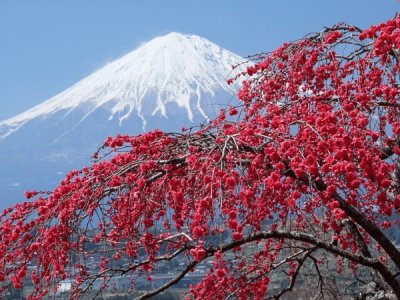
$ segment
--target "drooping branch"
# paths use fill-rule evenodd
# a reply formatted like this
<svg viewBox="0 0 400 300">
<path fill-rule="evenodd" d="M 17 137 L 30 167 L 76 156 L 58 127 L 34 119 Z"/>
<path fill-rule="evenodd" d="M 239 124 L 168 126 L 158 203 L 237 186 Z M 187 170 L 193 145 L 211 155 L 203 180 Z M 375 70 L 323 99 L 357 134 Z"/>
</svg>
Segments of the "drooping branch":
<svg viewBox="0 0 400 300">
<path fill-rule="evenodd" d="M 315 250 L 315 248 L 311 248 L 304 253 L 302 257 L 297 259 L 297 265 L 290 279 L 289 285 L 278 293 L 274 295 L 267 298 L 265 299 L 278 299 L 288 292 L 292 291 L 296 284 L 297 277 L 298 277 L 303 265 Z"/>
<path fill-rule="evenodd" d="M 198 263 L 197 261 L 192 261 L 190 264 L 175 277 L 160 287 L 154 290 L 147 292 L 143 295 L 140 296 L 136 298 L 138 300 L 147 299 L 151 297 L 161 293 L 180 281 L 183 277 L 193 269 Z"/>
<path fill-rule="evenodd" d="M 378 259 L 374 259 L 360 255 L 356 255 L 350 252 L 348 252 L 336 246 L 317 239 L 310 235 L 300 232 L 274 231 L 269 232 L 260 232 L 249 236 L 241 240 L 231 243 L 225 245 L 220 248 L 220 251 L 225 252 L 233 249 L 247 243 L 263 239 L 269 239 L 273 238 L 277 239 L 281 238 L 303 242 L 310 244 L 320 249 L 323 249 L 333 254 L 338 255 L 358 264 L 373 268 L 378 272 L 391 287 L 397 296 L 400 297 L 400 284 L 395 280 L 394 276 L 385 265 L 381 263 Z M 218 250 L 217 249 L 211 249 L 207 251 L 210 255 Z"/>
<path fill-rule="evenodd" d="M 353 206 L 349 205 L 347 201 L 340 196 L 337 192 L 334 196 L 336 200 L 337 200 L 339 204 L 341 209 L 366 231 L 371 237 L 375 239 L 378 243 L 385 251 L 396 265 L 399 270 L 400 268 L 400 250 L 396 248 L 396 247 L 387 237 L 380 229 L 378 226 L 368 220 L 365 215 L 364 215 L 355 208 Z"/>
<path fill-rule="evenodd" d="M 396 295 L 400 296 L 400 287 L 394 276 L 385 265 L 384 265 L 377 259 L 351 253 L 342 249 L 341 248 L 318 239 L 311 235 L 301 232 L 278 231 L 272 231 L 255 233 L 237 241 L 232 242 L 225 244 L 220 247 L 206 247 L 206 254 L 203 259 L 214 256 L 216 252 L 224 253 L 253 242 L 262 240 L 275 239 L 284 239 L 296 241 L 312 245 L 313 247 L 306 251 L 303 256 L 299 260 L 298 265 L 288 287 L 284 289 L 278 294 L 269 299 L 277 299 L 285 293 L 293 289 L 296 281 L 296 276 L 300 271 L 305 260 L 317 249 L 323 249 L 330 253 L 347 259 L 353 262 L 376 270 L 392 288 Z M 198 261 L 192 261 L 187 267 L 171 280 L 162 286 L 139 297 L 138 299 L 145 299 L 160 293 L 177 283 L 181 279 L 200 262 Z"/>
</svg>

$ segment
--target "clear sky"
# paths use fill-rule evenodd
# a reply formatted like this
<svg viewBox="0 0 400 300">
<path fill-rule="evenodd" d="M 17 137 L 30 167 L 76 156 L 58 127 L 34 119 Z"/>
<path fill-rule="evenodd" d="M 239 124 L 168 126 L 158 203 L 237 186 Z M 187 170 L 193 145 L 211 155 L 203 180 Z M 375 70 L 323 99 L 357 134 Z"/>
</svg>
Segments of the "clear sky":
<svg viewBox="0 0 400 300">
<path fill-rule="evenodd" d="M 166 1 L 136 0 L 81 0 L 33 0 L 29 1 L 15 0 L 0 0 L 0 121 L 26 110 L 60 92 L 107 63 L 131 51 L 147 40 L 174 31 L 200 35 L 239 55 L 245 56 L 263 51 L 271 51 L 284 41 L 296 39 L 308 33 L 319 31 L 325 26 L 329 26 L 339 22 L 346 22 L 362 27 L 381 22 L 393 17 L 400 8 L 400 3 L 395 0 L 247 0 L 170 0 Z"/>
</svg>

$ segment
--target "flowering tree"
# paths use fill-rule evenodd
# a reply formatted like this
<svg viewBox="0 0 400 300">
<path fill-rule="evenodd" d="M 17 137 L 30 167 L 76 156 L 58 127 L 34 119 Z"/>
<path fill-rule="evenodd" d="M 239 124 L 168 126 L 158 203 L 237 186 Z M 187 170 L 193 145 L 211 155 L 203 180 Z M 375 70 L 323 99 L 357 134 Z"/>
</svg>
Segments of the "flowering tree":
<svg viewBox="0 0 400 300">
<path fill-rule="evenodd" d="M 400 191 L 400 90 L 400 16 L 366 30 L 343 24 L 283 45 L 274 52 L 257 56 L 257 62 L 232 80 L 248 76 L 238 94 L 242 106 L 230 107 L 203 129 L 172 134 L 156 131 L 137 136 L 119 136 L 107 139 L 104 145 L 95 155 L 95 163 L 80 171 L 71 171 L 52 193 L 28 192 L 26 196 L 35 200 L 16 205 L 1 213 L 0 238 L 0 279 L 4 291 L 10 283 L 19 289 L 29 277 L 34 287 L 32 300 L 57 291 L 57 286 L 65 279 L 74 279 L 70 296 L 77 299 L 99 281 L 107 285 L 113 277 L 123 275 L 129 277 L 133 286 L 142 276 L 150 281 L 160 266 L 180 261 L 179 268 L 166 283 L 142 294 L 141 299 L 151 297 L 171 287 L 204 262 L 212 262 L 203 278 L 188 290 L 188 298 L 207 299 L 237 298 L 242 299 L 278 298 L 304 284 L 304 275 L 315 273 L 313 291 L 318 296 L 343 292 L 332 288 L 332 277 L 325 273 L 328 264 L 336 264 L 335 272 L 346 270 L 372 279 L 379 289 L 392 293 L 400 299 L 400 253 L 389 233 L 399 229 Z M 280 280 L 288 285 L 272 289 L 268 285 L 275 274 L 280 274 Z M 87 262 L 89 257 L 95 257 L 97 266 L 90 266 Z"/>
</svg>

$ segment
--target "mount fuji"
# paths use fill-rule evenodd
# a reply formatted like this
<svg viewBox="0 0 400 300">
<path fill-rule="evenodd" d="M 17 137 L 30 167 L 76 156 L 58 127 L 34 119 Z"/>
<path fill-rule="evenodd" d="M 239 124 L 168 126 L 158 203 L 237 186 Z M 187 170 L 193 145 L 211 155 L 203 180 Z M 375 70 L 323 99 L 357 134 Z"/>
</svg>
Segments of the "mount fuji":
<svg viewBox="0 0 400 300">
<path fill-rule="evenodd" d="M 236 101 L 235 94 L 238 86 L 226 84 L 233 65 L 238 65 L 244 62 L 243 58 L 201 37 L 173 32 L 167 35 L 155 38 L 135 50 L 105 66 L 61 93 L 34 107 L 9 119 L 0 121 L 0 208 L 21 200 L 23 191 L 31 189 L 50 189 L 58 183 L 64 172 L 72 168 L 80 168 L 90 163 L 90 156 L 101 144 L 108 135 L 122 134 L 136 134 L 157 128 L 166 131 L 176 131 L 183 127 L 196 126 L 216 116 L 219 110 L 232 101 Z"/>
</svg>

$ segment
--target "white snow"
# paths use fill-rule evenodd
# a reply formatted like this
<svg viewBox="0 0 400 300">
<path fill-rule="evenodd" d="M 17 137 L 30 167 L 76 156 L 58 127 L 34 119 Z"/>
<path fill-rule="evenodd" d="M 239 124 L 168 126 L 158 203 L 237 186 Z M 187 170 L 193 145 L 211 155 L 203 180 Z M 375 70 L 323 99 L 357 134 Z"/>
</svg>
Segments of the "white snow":
<svg viewBox="0 0 400 300">
<path fill-rule="evenodd" d="M 173 32 L 167 35 L 155 38 L 128 54 L 110 63 L 54 97 L 22 113 L 11 118 L 0 122 L 0 140 L 13 133 L 26 123 L 31 120 L 53 114 L 62 110 L 71 111 L 84 106 L 87 112 L 83 119 L 100 107 L 107 103 L 111 103 L 110 118 L 118 117 L 120 123 L 134 112 L 140 117 L 145 125 L 147 116 L 144 109 L 152 115 L 159 114 L 168 118 L 167 103 L 175 103 L 186 111 L 190 120 L 193 116 L 193 107 L 207 119 L 202 101 L 202 95 L 207 94 L 214 95 L 215 91 L 226 91 L 233 94 L 237 87 L 225 84 L 232 66 L 243 62 L 242 58 L 199 36 L 182 34 Z M 149 103 L 143 103 L 143 99 L 148 95 L 153 96 L 154 107 L 149 107 Z"/>
</svg>

